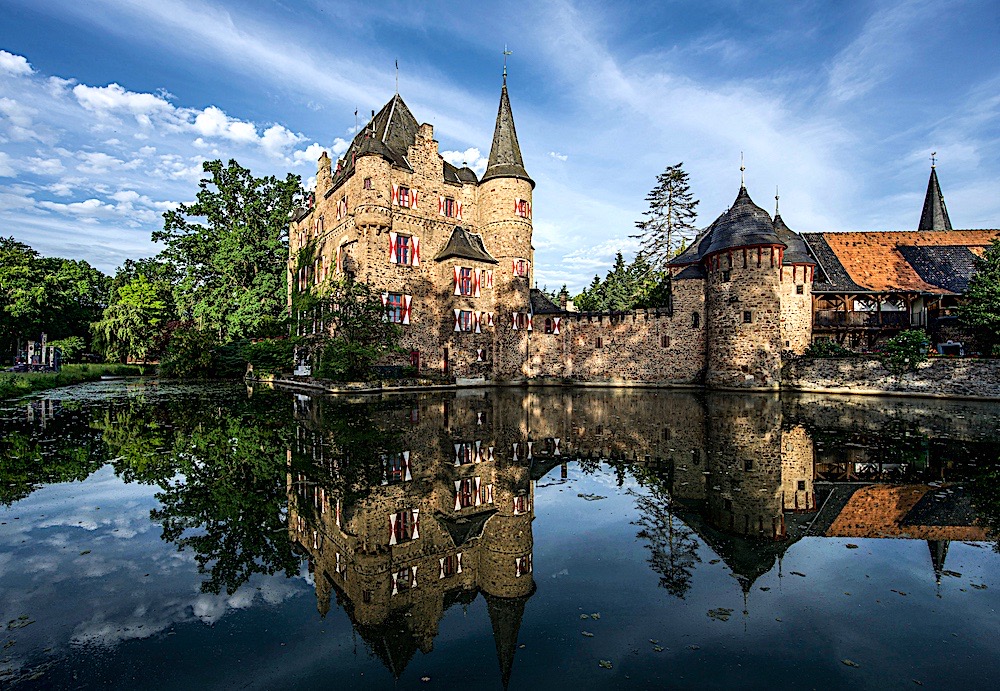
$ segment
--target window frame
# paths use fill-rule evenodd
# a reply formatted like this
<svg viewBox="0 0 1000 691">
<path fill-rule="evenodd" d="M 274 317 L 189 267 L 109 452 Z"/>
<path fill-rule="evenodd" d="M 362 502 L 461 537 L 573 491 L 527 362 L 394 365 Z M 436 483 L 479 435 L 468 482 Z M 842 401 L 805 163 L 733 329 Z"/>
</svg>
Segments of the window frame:
<svg viewBox="0 0 1000 691">
<path fill-rule="evenodd" d="M 386 300 L 386 313 L 388 321 L 395 324 L 403 324 L 405 309 L 405 297 L 403 293 L 388 292 Z M 396 301 L 398 298 L 398 304 Z"/>
</svg>

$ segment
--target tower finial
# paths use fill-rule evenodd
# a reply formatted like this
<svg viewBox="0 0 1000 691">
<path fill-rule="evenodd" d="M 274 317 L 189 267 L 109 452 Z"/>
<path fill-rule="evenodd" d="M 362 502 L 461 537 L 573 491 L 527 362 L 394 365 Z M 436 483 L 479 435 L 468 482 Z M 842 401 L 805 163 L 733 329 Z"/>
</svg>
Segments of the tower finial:
<svg viewBox="0 0 1000 691">
<path fill-rule="evenodd" d="M 507 56 L 512 55 L 512 51 L 509 51 L 506 44 L 505 44 L 503 53 L 504 57 L 503 76 L 503 84 L 506 85 L 507 69 Z"/>
<path fill-rule="evenodd" d="M 932 169 L 936 167 L 936 151 L 931 154 Z"/>
<path fill-rule="evenodd" d="M 398 97 L 399 91 L 399 75 L 398 58 L 395 61 L 395 93 Z"/>
<path fill-rule="evenodd" d="M 741 188 L 745 186 L 745 175 L 744 175 L 746 168 L 744 162 L 744 155 L 741 150 L 741 164 L 740 168 L 741 174 Z"/>
<path fill-rule="evenodd" d="M 776 204 L 775 207 L 775 216 L 777 217 L 779 214 L 779 194 L 778 187 L 776 184 L 776 189 L 775 200 Z"/>
</svg>

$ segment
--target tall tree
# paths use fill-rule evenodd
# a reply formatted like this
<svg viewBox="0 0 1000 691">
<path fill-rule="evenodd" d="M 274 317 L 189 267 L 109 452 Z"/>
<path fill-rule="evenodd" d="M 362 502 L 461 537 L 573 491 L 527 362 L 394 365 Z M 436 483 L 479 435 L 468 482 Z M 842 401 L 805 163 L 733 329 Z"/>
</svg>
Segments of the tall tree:
<svg viewBox="0 0 1000 691">
<path fill-rule="evenodd" d="M 222 343 L 240 337 L 274 335 L 283 331 L 286 289 L 287 233 L 289 215 L 302 196 L 299 176 L 289 174 L 283 181 L 273 177 L 256 178 L 233 159 L 225 166 L 218 160 L 204 162 L 204 169 L 209 175 L 201 180 L 195 202 L 164 213 L 164 230 L 153 232 L 153 240 L 166 244 L 160 257 L 176 269 L 179 279 L 175 289 L 175 298 L 182 317 L 192 319 L 200 329 L 213 332 Z"/>
<path fill-rule="evenodd" d="M 662 270 L 668 260 L 675 256 L 679 248 L 694 235 L 694 222 L 699 201 L 693 198 L 690 188 L 688 175 L 683 169 L 683 162 L 668 167 L 657 178 L 656 184 L 646 197 L 649 207 L 643 214 L 644 218 L 636 222 L 637 234 L 631 236 L 640 240 L 640 253 L 646 256 L 653 267 Z"/>
<path fill-rule="evenodd" d="M 1000 345 L 1000 238 L 994 238 L 982 257 L 977 260 L 977 270 L 969 283 L 964 302 L 958 307 L 958 315 L 961 322 L 979 337 L 991 352 L 996 352 Z"/>
</svg>

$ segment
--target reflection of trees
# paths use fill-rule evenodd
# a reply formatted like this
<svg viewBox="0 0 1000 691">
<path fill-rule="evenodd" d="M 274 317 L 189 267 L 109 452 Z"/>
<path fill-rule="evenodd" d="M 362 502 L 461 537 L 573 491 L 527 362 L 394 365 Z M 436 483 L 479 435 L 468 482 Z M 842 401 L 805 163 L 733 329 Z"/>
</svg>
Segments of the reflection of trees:
<svg viewBox="0 0 1000 691">
<path fill-rule="evenodd" d="M 106 463 L 108 457 L 100 436 L 92 431 L 76 412 L 67 408 L 42 430 L 27 424 L 4 424 L 0 436 L 0 504 L 9 505 L 26 497 L 46 483 L 82 481 Z"/>
<path fill-rule="evenodd" d="M 163 524 L 163 539 L 175 543 L 179 550 L 192 549 L 200 571 L 209 577 L 202 585 L 203 592 L 234 592 L 255 573 L 295 575 L 299 563 L 288 542 L 285 521 L 286 481 L 286 450 L 290 434 L 287 396 L 279 394 L 258 395 L 247 401 L 228 389 L 219 389 L 215 398 L 184 397 L 149 405 L 138 402 L 110 412 L 94 425 L 101 427 L 120 475 L 127 480 L 159 485 L 163 489 L 155 495 L 162 507 L 151 512 L 151 518 Z"/>
<path fill-rule="evenodd" d="M 660 575 L 659 585 L 674 597 L 683 598 L 690 587 L 694 569 L 700 561 L 698 554 L 699 542 L 694 531 L 674 515 L 671 496 L 661 485 L 652 484 L 647 493 L 629 492 L 635 499 L 641 517 L 632 523 L 640 527 L 637 537 L 646 541 L 645 547 L 651 552 L 648 561 L 652 569 Z"/>
</svg>

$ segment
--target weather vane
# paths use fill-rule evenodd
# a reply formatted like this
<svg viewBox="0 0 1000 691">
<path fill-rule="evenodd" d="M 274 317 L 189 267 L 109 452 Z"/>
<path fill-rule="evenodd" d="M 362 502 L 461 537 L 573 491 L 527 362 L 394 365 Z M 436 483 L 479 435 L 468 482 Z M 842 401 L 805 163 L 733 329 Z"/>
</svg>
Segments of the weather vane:
<svg viewBox="0 0 1000 691">
<path fill-rule="evenodd" d="M 512 55 L 512 51 L 509 51 L 506 44 L 505 44 L 503 53 L 504 57 L 503 76 L 504 84 L 506 83 L 507 69 L 507 56 Z"/>
<path fill-rule="evenodd" d="M 775 213 L 775 217 L 779 215 L 779 197 L 778 186 L 776 186 L 776 191 L 775 198 L 776 204 L 775 209 L 776 209 Z"/>
<path fill-rule="evenodd" d="M 932 152 L 931 156 L 932 168 L 936 168 L 936 151 Z"/>
<path fill-rule="evenodd" d="M 741 164 L 740 168 L 741 174 L 741 187 L 745 187 L 745 177 L 744 173 L 746 169 L 744 162 L 744 155 L 741 150 Z"/>
</svg>

